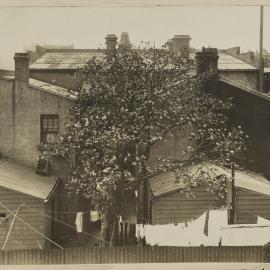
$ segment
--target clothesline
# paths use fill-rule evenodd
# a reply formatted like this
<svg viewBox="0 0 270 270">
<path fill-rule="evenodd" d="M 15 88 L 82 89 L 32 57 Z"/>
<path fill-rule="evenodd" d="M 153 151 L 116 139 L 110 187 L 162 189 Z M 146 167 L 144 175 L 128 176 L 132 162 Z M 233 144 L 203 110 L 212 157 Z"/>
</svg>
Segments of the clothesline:
<svg viewBox="0 0 270 270">
<path fill-rule="evenodd" d="M 18 217 L 17 213 L 15 213 L 12 211 L 1 202 L 0 201 L 0 205 L 7 211 L 12 215 L 13 215 L 15 220 L 15 218 L 17 219 L 23 223 L 24 225 L 28 225 L 26 226 L 31 230 L 32 230 L 44 238 L 58 247 L 62 249 L 64 248 L 49 238 L 47 237 L 32 226 L 27 222 L 22 219 L 23 218 Z M 25 204 L 24 204 L 21 206 L 25 206 Z"/>
<path fill-rule="evenodd" d="M 64 222 L 65 221 L 62 221 L 56 218 L 46 214 L 43 212 L 41 212 L 43 215 L 53 220 L 76 230 L 76 227 Z M 82 232 L 80 232 L 86 235 L 90 236 L 107 244 L 111 244 L 110 243 L 106 241 L 101 238 L 96 236 L 96 235 L 86 232 L 82 230 Z M 40 211 L 34 209 L 26 204 L 23 206 L 26 207 L 32 210 L 32 212 L 35 212 L 40 213 Z"/>
</svg>

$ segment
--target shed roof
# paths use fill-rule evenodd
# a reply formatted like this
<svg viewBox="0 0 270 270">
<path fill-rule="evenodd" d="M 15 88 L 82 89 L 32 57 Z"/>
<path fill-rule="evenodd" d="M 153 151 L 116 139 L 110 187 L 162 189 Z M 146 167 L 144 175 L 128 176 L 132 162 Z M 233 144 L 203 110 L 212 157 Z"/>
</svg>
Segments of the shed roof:
<svg viewBox="0 0 270 270">
<path fill-rule="evenodd" d="M 37 175 L 33 169 L 22 166 L 6 160 L 0 160 L 0 186 L 9 189 L 35 197 L 41 199 L 46 200 L 49 196 L 57 182 L 57 178 Z"/>
<path fill-rule="evenodd" d="M 235 185 L 238 187 L 253 191 L 270 196 L 270 182 L 263 176 L 259 174 L 247 171 L 241 171 L 235 170 Z M 179 190 L 183 189 L 183 182 L 180 181 L 176 181 L 176 178 L 173 172 L 167 172 L 165 173 L 161 173 L 153 177 L 149 178 L 149 184 L 154 196 L 156 197 L 170 193 Z M 226 175 L 229 179 L 231 176 L 231 172 L 229 169 L 217 166 L 213 164 L 203 162 L 198 164 L 187 166 L 185 169 L 187 174 L 191 176 L 195 173 L 200 169 L 202 169 L 216 175 Z"/>
<path fill-rule="evenodd" d="M 98 57 L 99 58 L 104 56 L 104 53 L 101 51 L 96 50 L 96 51 L 92 50 L 86 51 L 88 50 L 65 50 L 67 51 L 61 50 L 63 51 L 48 52 L 46 53 L 35 61 L 35 62 L 30 65 L 30 70 L 37 70 L 35 69 L 42 70 L 50 69 L 57 70 L 75 70 L 79 68 L 83 68 L 86 63 L 91 59 L 94 57 Z"/>
</svg>

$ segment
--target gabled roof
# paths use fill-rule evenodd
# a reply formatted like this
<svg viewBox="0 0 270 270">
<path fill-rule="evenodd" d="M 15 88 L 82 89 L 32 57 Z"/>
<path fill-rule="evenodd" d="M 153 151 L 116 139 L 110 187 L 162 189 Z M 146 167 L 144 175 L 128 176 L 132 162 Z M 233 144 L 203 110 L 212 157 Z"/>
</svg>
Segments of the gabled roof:
<svg viewBox="0 0 270 270">
<path fill-rule="evenodd" d="M 9 161 L 0 159 L 0 186 L 5 188 L 29 195 L 41 199 L 46 200 L 49 196 L 57 183 L 57 178 L 51 177 L 41 176 L 35 173 L 33 169 L 22 166 Z"/>
<path fill-rule="evenodd" d="M 100 58 L 104 56 L 104 52 L 101 50 L 75 50 L 52 50 L 48 52 L 43 55 L 30 65 L 30 70 L 75 70 L 79 68 L 83 68 L 88 61 L 94 57 Z"/>
<path fill-rule="evenodd" d="M 263 176 L 259 174 L 247 171 L 241 171 L 235 170 L 235 186 L 256 192 L 270 196 L 270 182 Z M 152 177 L 148 181 L 154 197 L 158 197 L 175 191 L 180 190 L 184 187 L 183 182 L 179 181 L 176 181 L 176 178 L 173 172 L 165 172 Z M 231 176 L 231 170 L 226 168 L 220 167 L 209 163 L 203 162 L 201 163 L 184 167 L 186 173 L 191 177 L 197 172 L 202 169 L 216 175 L 226 175 L 230 180 Z"/>
</svg>

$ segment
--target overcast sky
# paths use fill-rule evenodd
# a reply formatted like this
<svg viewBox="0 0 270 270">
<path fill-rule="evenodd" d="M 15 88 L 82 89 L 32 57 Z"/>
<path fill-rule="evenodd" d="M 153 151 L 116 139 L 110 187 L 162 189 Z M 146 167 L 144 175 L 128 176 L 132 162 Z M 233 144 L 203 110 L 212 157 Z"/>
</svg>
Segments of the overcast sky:
<svg viewBox="0 0 270 270">
<path fill-rule="evenodd" d="M 162 45 L 175 34 L 188 34 L 192 37 L 191 46 L 198 48 L 205 46 L 221 48 L 227 48 L 239 45 L 243 51 L 250 49 L 255 51 L 259 49 L 259 7 L 254 6 L 208 7 L 204 6 L 198 7 L 185 7 L 180 7 L 69 7 L 33 8 L 27 7 L 0 8 L 0 36 L 1 40 L 0 63 L 0 68 L 13 68 L 13 56 L 15 52 L 22 52 L 25 45 L 38 44 L 45 44 L 61 45 L 74 44 L 75 48 L 95 48 L 104 44 L 106 34 L 113 33 L 119 36 L 124 31 L 128 32 L 132 43 L 138 44 L 142 41 L 155 42 L 156 46 Z M 264 8 L 264 47 L 270 51 L 270 5 Z"/>
</svg>

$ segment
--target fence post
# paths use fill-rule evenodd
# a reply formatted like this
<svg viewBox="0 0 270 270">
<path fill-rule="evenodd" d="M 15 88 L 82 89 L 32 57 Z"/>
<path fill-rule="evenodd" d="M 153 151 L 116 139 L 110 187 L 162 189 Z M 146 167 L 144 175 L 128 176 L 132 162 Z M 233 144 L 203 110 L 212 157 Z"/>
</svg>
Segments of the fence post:
<svg viewBox="0 0 270 270">
<path fill-rule="evenodd" d="M 264 245 L 263 248 L 263 262 L 270 262 L 270 243 L 268 243 Z"/>
</svg>

